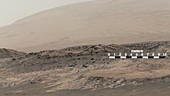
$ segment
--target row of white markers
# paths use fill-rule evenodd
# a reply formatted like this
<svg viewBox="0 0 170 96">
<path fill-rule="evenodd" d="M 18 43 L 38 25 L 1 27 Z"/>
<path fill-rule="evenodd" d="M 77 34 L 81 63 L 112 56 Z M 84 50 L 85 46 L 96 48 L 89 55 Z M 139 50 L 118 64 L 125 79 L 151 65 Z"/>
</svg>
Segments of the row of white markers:
<svg viewBox="0 0 170 96">
<path fill-rule="evenodd" d="M 139 58 L 145 58 L 143 59 L 153 58 L 157 59 L 162 58 L 166 58 L 167 54 L 168 53 L 164 53 L 160 54 L 162 53 L 156 53 L 158 54 L 152 53 L 153 54 L 147 53 L 145 56 L 144 53 L 135 53 L 135 54 L 134 56 L 132 52 L 129 56 L 127 53 L 126 53 L 122 55 L 122 53 L 119 53 L 117 56 L 116 53 L 112 53 L 114 54 L 112 56 L 111 53 L 108 53 L 109 58 L 111 59 L 122 58 L 120 59 L 132 58 L 136 59 Z"/>
</svg>

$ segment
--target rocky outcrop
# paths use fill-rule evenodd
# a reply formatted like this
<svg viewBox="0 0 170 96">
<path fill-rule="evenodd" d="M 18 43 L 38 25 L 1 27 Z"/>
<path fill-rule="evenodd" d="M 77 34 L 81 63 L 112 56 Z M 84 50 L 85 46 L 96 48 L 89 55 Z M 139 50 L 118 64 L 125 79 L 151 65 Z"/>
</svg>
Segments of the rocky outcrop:
<svg viewBox="0 0 170 96">
<path fill-rule="evenodd" d="M 16 58 L 14 57 L 18 58 L 16 57 L 21 57 L 27 54 L 23 52 L 19 52 L 14 50 L 2 48 L 1 50 L 0 48 L 0 58 Z"/>
<path fill-rule="evenodd" d="M 112 62 L 116 62 L 118 60 L 114 60 L 108 59 L 107 53 L 108 54 L 109 53 L 118 52 L 116 53 L 122 52 L 120 53 L 130 52 L 132 48 L 133 49 L 139 49 L 144 50 L 147 52 L 166 52 L 170 46 L 170 42 L 164 41 L 160 42 L 155 42 L 137 43 L 133 44 L 117 45 L 114 44 L 110 45 L 100 45 L 102 44 L 97 45 L 93 45 L 79 46 L 71 47 L 59 50 L 48 50 L 35 53 L 31 53 L 27 54 L 20 52 L 19 52 L 12 50 L 2 49 L 0 53 L 1 54 L 0 56 L 4 58 L 7 57 L 12 57 L 25 56 L 22 58 L 18 58 L 17 60 L 15 57 L 9 65 L 8 63 L 8 67 L 13 67 L 12 70 L 18 72 L 24 72 L 43 71 L 57 68 L 66 67 L 75 67 L 86 68 L 90 65 L 97 64 L 108 64 Z M 9 66 L 10 64 L 13 66 Z"/>
</svg>

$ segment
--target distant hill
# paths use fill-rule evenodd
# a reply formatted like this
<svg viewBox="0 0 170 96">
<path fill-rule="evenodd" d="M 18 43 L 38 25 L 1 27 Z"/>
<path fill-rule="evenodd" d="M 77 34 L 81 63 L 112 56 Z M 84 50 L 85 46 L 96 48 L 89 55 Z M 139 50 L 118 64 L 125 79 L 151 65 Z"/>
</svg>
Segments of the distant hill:
<svg viewBox="0 0 170 96">
<path fill-rule="evenodd" d="M 106 44 L 110 44 L 114 43 L 116 44 L 131 43 L 149 41 L 157 41 L 170 40 L 170 26 L 169 28 L 170 20 L 170 1 L 166 0 L 97 0 L 89 2 L 80 3 L 62 7 L 56 8 L 42 12 L 26 18 L 19 20 L 13 24 L 2 28 L 0 28 L 0 47 L 14 48 L 23 51 L 27 51 L 27 52 L 44 50 L 59 49 L 67 47 L 80 45 L 99 44 L 99 43 Z"/>
</svg>

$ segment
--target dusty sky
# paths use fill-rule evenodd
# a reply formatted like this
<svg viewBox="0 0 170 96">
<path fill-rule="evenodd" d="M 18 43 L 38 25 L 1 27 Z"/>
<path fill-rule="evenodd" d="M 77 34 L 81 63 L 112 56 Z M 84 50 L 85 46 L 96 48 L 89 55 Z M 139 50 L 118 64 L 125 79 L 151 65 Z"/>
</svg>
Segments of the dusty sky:
<svg viewBox="0 0 170 96">
<path fill-rule="evenodd" d="M 69 4 L 78 2 L 91 1 L 89 0 L 0 0 L 0 27 L 10 24 L 17 20 L 33 14 L 41 11 L 56 7 Z"/>
</svg>

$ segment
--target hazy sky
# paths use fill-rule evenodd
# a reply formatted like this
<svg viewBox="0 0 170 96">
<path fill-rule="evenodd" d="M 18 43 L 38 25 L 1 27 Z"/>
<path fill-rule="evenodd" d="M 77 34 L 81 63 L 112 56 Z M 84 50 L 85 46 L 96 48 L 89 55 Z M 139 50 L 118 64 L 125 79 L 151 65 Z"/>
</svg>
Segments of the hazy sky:
<svg viewBox="0 0 170 96">
<path fill-rule="evenodd" d="M 10 24 L 15 21 L 22 18 L 33 14 L 41 11 L 56 7 L 69 4 L 77 2 L 89 1 L 91 0 L 0 0 L 0 26 L 4 26 Z"/>
</svg>

